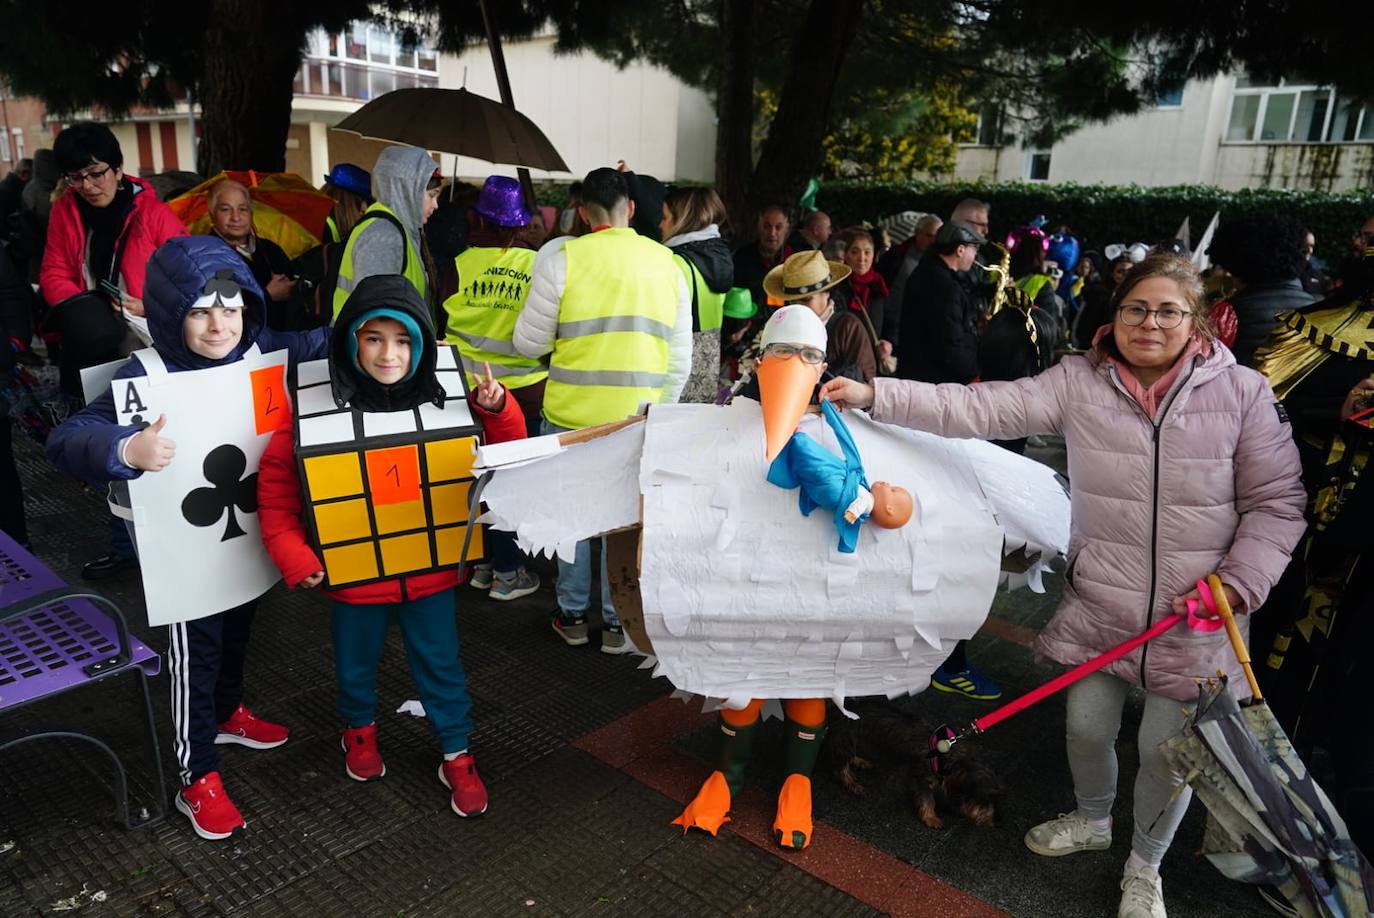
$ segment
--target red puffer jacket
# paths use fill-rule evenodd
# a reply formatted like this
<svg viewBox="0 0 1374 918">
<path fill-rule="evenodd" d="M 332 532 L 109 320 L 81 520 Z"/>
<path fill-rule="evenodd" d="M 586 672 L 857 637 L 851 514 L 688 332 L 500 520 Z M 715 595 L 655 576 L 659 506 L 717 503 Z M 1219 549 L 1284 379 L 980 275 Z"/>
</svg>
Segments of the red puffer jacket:
<svg viewBox="0 0 1374 918">
<path fill-rule="evenodd" d="M 71 188 L 52 204 L 46 245 L 40 271 L 40 290 L 45 301 L 53 305 L 92 288 L 86 268 L 87 233 L 82 223 L 77 204 L 77 190 Z M 141 179 L 125 175 L 133 187 L 133 202 L 122 231 L 122 252 L 119 269 L 123 289 L 130 297 L 143 299 L 146 264 L 156 249 L 169 239 L 187 235 L 186 227 L 156 195 L 151 185 Z"/>
<path fill-rule="evenodd" d="M 324 567 L 310 543 L 302 517 L 303 503 L 294 452 L 293 425 L 288 424 L 273 435 L 261 459 L 258 477 L 258 516 L 263 541 L 269 555 L 282 573 L 285 583 L 292 588 Z M 362 585 L 324 591 L 332 598 L 351 604 L 381 604 L 419 599 L 458 585 L 458 573 L 456 568 L 414 576 L 395 578 Z M 526 437 L 523 413 L 514 397 L 507 397 L 504 409 L 498 414 L 487 412 L 470 399 L 471 409 L 482 424 L 489 444 Z"/>
</svg>

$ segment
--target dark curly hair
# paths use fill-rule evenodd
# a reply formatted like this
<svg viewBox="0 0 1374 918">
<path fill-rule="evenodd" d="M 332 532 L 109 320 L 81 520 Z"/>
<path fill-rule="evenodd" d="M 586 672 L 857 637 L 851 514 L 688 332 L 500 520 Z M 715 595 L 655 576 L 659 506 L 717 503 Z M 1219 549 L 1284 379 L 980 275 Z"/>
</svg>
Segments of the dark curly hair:
<svg viewBox="0 0 1374 918">
<path fill-rule="evenodd" d="M 1259 212 L 1231 219 L 1223 219 L 1218 225 L 1208 251 L 1210 258 L 1247 285 L 1273 283 L 1299 277 L 1304 263 L 1303 247 L 1305 232 L 1301 224 L 1291 217 L 1274 212 Z"/>
</svg>

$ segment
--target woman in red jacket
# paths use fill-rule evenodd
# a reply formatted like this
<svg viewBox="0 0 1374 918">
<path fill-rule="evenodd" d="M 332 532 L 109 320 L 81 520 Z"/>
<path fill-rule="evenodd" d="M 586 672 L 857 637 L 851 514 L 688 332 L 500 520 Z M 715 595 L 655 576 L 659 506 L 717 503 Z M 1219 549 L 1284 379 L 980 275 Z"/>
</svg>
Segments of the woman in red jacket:
<svg viewBox="0 0 1374 918">
<path fill-rule="evenodd" d="M 71 398 L 81 398 L 80 369 L 112 361 L 149 342 L 142 298 L 147 262 L 158 247 L 171 238 L 187 235 L 186 229 L 146 182 L 122 172 L 122 151 L 113 133 L 105 125 L 87 122 L 70 125 L 57 136 L 52 149 L 68 188 L 52 205 L 39 279 L 42 298 L 55 309 L 52 328 L 62 334 L 61 381 L 63 391 Z M 111 551 L 83 565 L 83 579 L 102 580 L 138 563 L 122 520 L 113 521 Z M 89 292 L 92 296 L 83 301 L 73 299 Z"/>
<path fill-rule="evenodd" d="M 485 813 L 488 799 L 467 744 L 472 723 L 454 611 L 457 570 L 451 569 L 326 591 L 332 600 L 331 621 L 340 712 L 346 720 L 342 735 L 346 774 L 358 782 L 379 779 L 386 773 L 375 736 L 376 672 L 392 616 L 401 628 L 412 676 L 444 755 L 438 777 L 451 792 L 450 806 L 460 817 Z M 335 322 L 330 343 L 330 371 L 336 399 L 361 412 L 409 411 L 443 393 L 435 374 L 436 338 L 431 315 L 415 288 L 400 275 L 376 275 L 364 279 L 350 296 Z M 302 492 L 296 469 L 293 432 L 290 425 L 274 434 L 262 458 L 258 478 L 258 514 L 264 545 L 290 587 L 314 588 L 322 582 L 324 568 L 302 522 Z M 490 378 L 471 394 L 472 410 L 484 426 L 488 443 L 525 437 L 525 423 L 517 401 Z"/>
</svg>

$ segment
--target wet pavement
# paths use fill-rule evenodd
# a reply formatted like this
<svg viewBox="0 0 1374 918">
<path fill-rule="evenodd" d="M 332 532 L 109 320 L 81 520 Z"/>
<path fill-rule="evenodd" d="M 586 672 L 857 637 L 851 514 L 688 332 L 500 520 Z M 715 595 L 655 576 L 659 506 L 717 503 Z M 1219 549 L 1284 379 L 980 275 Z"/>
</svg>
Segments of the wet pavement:
<svg viewBox="0 0 1374 918">
<path fill-rule="evenodd" d="M 438 750 L 425 720 L 392 711 L 415 694 L 394 630 L 380 672 L 379 735 L 388 770 L 384 780 L 360 785 L 343 774 L 325 601 L 321 595 L 274 589 L 260 605 L 249 659 L 246 702 L 262 715 L 291 726 L 292 740 L 274 751 L 222 746 L 224 783 L 249 823 L 241 839 L 201 842 L 175 811 L 156 827 L 126 832 L 114 825 L 110 769 L 80 744 L 54 739 L 0 752 L 0 917 L 61 914 L 310 916 L 781 915 L 1101 916 L 1115 914 L 1119 873 L 1129 849 L 1130 800 L 1118 798 L 1112 850 L 1050 860 L 1032 855 L 1020 841 L 1027 828 L 1074 805 L 1063 746 L 1063 699 L 1051 699 L 970 742 L 1007 785 L 998 827 L 929 829 L 917 821 L 910 799 L 910 768 L 897 766 L 868 773 L 866 795 L 852 797 L 818 768 L 815 780 L 816 836 L 807 852 L 782 852 L 769 839 L 774 794 L 781 781 L 781 737 L 776 722 L 764 726 L 734 819 L 716 839 L 668 825 L 710 770 L 712 721 L 639 668 L 640 659 L 566 647 L 549 629 L 552 569 L 540 565 L 546 586 L 533 597 L 503 604 L 461 587 L 457 612 L 476 725 L 472 748 L 491 795 L 490 811 L 478 820 L 456 818 L 436 777 Z M 32 444 L 18 443 L 35 554 L 74 583 L 82 561 L 105 552 L 108 526 L 102 498 L 52 473 Z M 135 691 L 114 681 L 0 718 L 0 730 L 31 725 L 37 718 L 74 724 L 106 738 L 130 767 L 136 800 L 152 799 L 151 770 L 142 757 Z M 1001 594 L 969 657 L 1013 695 L 1031 689 L 1055 672 L 1033 660 L 1027 643 L 1052 612 L 1059 579 L 1048 578 L 1048 594 Z M 1228 882 L 1199 855 L 1203 811 L 1195 802 L 1162 870 L 1171 917 L 1267 915 L 1253 890 Z M 989 707 L 933 692 L 899 702 L 921 725 L 967 722 Z M 157 650 L 166 649 L 165 630 L 145 627 L 137 574 L 130 573 L 96 585 L 123 608 L 136 632 Z M 1131 702 L 1119 747 L 1123 789 L 1134 777 L 1139 698 Z M 173 775 L 165 678 L 152 681 L 168 774 Z M 1040 457 L 1062 464 L 1052 444 Z"/>
</svg>

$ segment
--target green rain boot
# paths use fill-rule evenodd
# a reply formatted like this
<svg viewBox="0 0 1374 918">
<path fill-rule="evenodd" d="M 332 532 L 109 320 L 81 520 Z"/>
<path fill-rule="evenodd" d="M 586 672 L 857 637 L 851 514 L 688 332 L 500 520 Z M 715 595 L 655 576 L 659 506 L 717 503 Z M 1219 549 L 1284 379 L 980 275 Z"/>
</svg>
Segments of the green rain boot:
<svg viewBox="0 0 1374 918">
<path fill-rule="evenodd" d="M 827 727 L 824 723 L 816 727 L 806 727 L 788 718 L 785 722 L 786 758 L 787 776 L 779 794 L 777 811 L 773 829 L 775 842 L 781 846 L 800 850 L 808 846 L 813 832 L 811 789 L 811 777 Z"/>
<path fill-rule="evenodd" d="M 690 804 L 672 824 L 683 825 L 684 833 L 693 826 L 716 835 L 721 825 L 729 821 L 728 815 L 733 797 L 741 790 L 752 746 L 759 724 L 757 718 L 751 725 L 733 726 L 720 717 L 717 722 L 721 733 L 717 770 L 713 771 Z"/>
</svg>

